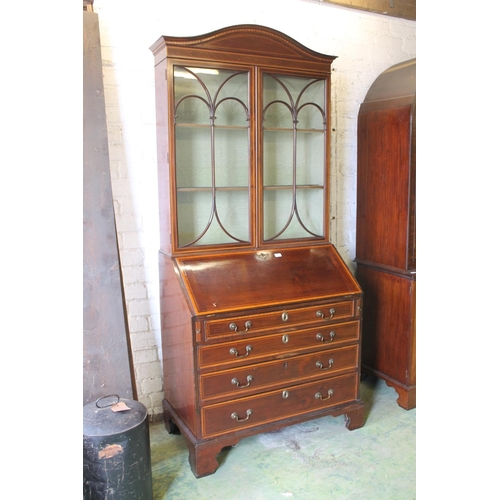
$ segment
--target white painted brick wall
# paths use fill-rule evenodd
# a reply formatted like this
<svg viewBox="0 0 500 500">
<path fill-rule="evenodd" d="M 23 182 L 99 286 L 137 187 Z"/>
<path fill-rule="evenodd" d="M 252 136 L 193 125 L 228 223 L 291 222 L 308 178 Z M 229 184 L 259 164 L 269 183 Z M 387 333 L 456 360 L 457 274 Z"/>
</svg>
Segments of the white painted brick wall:
<svg viewBox="0 0 500 500">
<path fill-rule="evenodd" d="M 161 350 L 157 257 L 159 248 L 156 163 L 155 107 L 153 57 L 148 48 L 162 35 L 193 36 L 234 24 L 252 23 L 264 25 L 280 30 L 313 50 L 339 56 L 334 62 L 332 84 L 332 125 L 337 131 L 332 134 L 331 226 L 332 240 L 350 267 L 355 254 L 357 113 L 368 89 L 378 75 L 393 64 L 416 57 L 415 33 L 416 23 L 336 6 L 316 0 L 254 0 L 243 8 L 235 6 L 234 0 L 192 0 L 185 2 L 150 0 L 143 2 L 100 0 L 94 3 L 94 11 L 99 15 L 112 185 L 129 325 L 139 399 L 154 418 L 162 414 L 162 385 Z"/>
</svg>

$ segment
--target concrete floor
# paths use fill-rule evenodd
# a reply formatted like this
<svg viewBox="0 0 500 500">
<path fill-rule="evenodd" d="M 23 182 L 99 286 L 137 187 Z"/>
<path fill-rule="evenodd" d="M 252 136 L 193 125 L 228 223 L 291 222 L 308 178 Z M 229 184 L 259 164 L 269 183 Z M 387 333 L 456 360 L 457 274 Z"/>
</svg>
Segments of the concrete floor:
<svg viewBox="0 0 500 500">
<path fill-rule="evenodd" d="M 416 498 L 416 409 L 407 411 L 396 405 L 397 393 L 381 380 L 368 378 L 361 383 L 361 397 L 365 404 L 365 426 L 351 432 L 345 428 L 344 417 L 326 417 L 285 428 L 278 432 L 258 435 L 243 439 L 236 447 L 223 450 L 218 458 L 220 465 L 215 474 L 196 480 L 190 469 L 186 444 L 181 435 L 168 435 L 163 422 L 150 425 L 154 500 L 276 500 L 281 499 L 310 500 L 408 500 Z"/>
</svg>

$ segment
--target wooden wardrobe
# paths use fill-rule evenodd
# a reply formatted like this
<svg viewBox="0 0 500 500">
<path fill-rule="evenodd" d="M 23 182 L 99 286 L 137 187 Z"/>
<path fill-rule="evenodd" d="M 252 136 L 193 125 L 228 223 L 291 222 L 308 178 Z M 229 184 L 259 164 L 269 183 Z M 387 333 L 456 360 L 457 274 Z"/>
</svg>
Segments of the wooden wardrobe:
<svg viewBox="0 0 500 500">
<path fill-rule="evenodd" d="M 398 392 L 398 404 L 408 410 L 416 407 L 416 238 L 415 217 L 416 137 L 416 58 L 387 68 L 372 84 L 360 108 L 358 119 L 357 223 L 356 250 L 357 279 L 364 292 L 362 370 L 364 374 L 375 374 Z"/>
</svg>

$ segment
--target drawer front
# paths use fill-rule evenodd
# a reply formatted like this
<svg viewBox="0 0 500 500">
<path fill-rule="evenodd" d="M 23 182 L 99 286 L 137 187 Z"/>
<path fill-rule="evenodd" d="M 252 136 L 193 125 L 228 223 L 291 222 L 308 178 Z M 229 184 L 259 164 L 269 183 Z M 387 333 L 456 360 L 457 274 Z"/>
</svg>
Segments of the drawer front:
<svg viewBox="0 0 500 500">
<path fill-rule="evenodd" d="M 256 334 L 278 328 L 283 329 L 293 328 L 301 325 L 310 324 L 314 324 L 323 325 L 341 319 L 350 318 L 354 316 L 354 300 L 332 303 L 327 305 L 290 309 L 284 309 L 281 311 L 250 315 L 234 316 L 229 318 L 205 320 L 204 324 L 205 340 L 218 339 L 230 336 L 246 334 L 251 335 Z"/>
<path fill-rule="evenodd" d="M 203 437 L 210 437 L 253 427 L 291 417 L 355 401 L 358 389 L 358 373 L 345 375 L 289 387 L 284 390 L 276 390 L 262 394 L 204 407 L 201 409 Z"/>
<path fill-rule="evenodd" d="M 354 370 L 358 368 L 358 345 L 336 348 L 293 357 L 287 359 L 261 363 L 215 373 L 204 374 L 200 376 L 200 393 L 202 401 L 222 397 L 238 398 L 266 390 L 272 386 L 295 383 L 310 379 L 328 377 L 347 370 Z"/>
<path fill-rule="evenodd" d="M 345 342 L 359 340 L 359 320 L 345 323 L 331 325 L 327 327 L 302 330 L 232 341 L 221 344 L 202 346 L 198 347 L 198 361 L 200 370 L 214 368 L 222 369 L 245 364 L 251 364 L 258 361 L 264 361 L 278 355 L 284 358 L 297 353 L 320 349 L 326 349 Z"/>
</svg>

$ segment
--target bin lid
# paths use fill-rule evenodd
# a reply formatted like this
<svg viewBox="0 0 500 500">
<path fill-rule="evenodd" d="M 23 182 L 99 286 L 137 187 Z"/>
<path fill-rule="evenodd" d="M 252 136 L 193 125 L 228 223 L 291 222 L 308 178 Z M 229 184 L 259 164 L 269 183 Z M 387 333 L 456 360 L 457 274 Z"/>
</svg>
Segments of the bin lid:
<svg viewBox="0 0 500 500">
<path fill-rule="evenodd" d="M 88 404 L 83 407 L 83 432 L 84 436 L 106 436 L 121 433 L 129 430 L 141 424 L 147 417 L 147 411 L 145 406 L 141 403 L 137 401 L 129 399 L 121 399 L 116 395 L 102 397 L 96 401 Z M 127 409 L 123 411 L 114 411 L 125 404 Z M 117 408 L 116 403 L 122 403 Z"/>
</svg>

